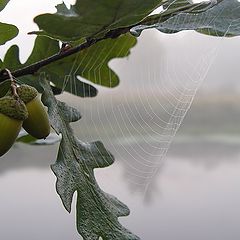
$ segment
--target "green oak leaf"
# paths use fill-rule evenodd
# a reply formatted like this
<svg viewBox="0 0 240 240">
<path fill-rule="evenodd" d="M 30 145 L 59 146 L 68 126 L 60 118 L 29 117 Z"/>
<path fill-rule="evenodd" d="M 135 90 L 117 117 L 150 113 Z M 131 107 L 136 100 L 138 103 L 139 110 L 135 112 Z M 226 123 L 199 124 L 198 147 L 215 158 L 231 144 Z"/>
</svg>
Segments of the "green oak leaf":
<svg viewBox="0 0 240 240">
<path fill-rule="evenodd" d="M 7 68 L 12 71 L 23 68 L 24 67 L 33 63 L 49 57 L 56 53 L 59 49 L 58 43 L 54 41 L 54 43 L 51 41 L 46 42 L 39 39 L 36 39 L 33 50 L 27 61 L 25 63 L 21 63 L 19 57 L 19 47 L 16 45 L 11 46 L 6 53 L 4 57 L 2 68 Z M 39 84 L 38 79 L 38 74 L 34 74 L 32 75 L 28 75 L 18 78 L 19 82 L 22 83 L 28 84 L 34 87 L 39 91 L 42 89 Z"/>
<path fill-rule="evenodd" d="M 151 24 L 145 24 L 137 26 L 131 29 L 131 31 L 135 36 L 140 34 L 143 30 L 151 28 L 155 28 L 162 32 L 169 33 L 173 33 L 178 32 L 184 30 L 195 30 L 201 33 L 216 36 L 224 37 L 229 36 L 240 36 L 240 12 L 239 10 L 240 6 L 240 2 L 237 0 L 218 0 L 217 4 L 213 5 L 205 11 L 196 13 L 195 11 L 191 11 L 186 13 L 182 12 L 161 21 L 149 22 Z"/>
<path fill-rule="evenodd" d="M 83 143 L 75 136 L 70 126 L 70 122 L 76 121 L 80 119 L 80 114 L 75 110 L 64 103 L 56 100 L 51 90 L 49 83 L 43 77 L 40 81 L 44 90 L 42 97 L 43 103 L 48 107 L 48 111 L 51 124 L 57 133 L 62 135 L 62 139 L 60 145 L 56 163 L 51 166 L 52 170 L 57 177 L 56 188 L 59 195 L 67 211 L 70 212 L 74 193 L 77 192 L 77 230 L 85 240 L 98 240 L 100 236 L 104 240 L 137 240 L 139 238 L 133 234 L 119 223 L 118 217 L 129 215 L 129 209 L 117 199 L 101 190 L 95 179 L 94 173 L 94 169 L 107 167 L 113 163 L 114 159 L 110 152 L 107 151 L 101 142 Z"/>
<path fill-rule="evenodd" d="M 2 11 L 8 3 L 10 0 L 1 0 L 0 3 L 0 11 Z"/>
<path fill-rule="evenodd" d="M 0 98 L 5 96 L 9 90 L 11 85 L 11 81 L 9 80 L 7 80 L 1 83 L 0 84 Z"/>
<path fill-rule="evenodd" d="M 93 97 L 97 95 L 97 89 L 93 86 L 81 80 L 83 78 L 92 82 L 92 83 L 108 87 L 114 87 L 118 85 L 119 79 L 115 72 L 111 70 L 108 64 L 112 59 L 125 57 L 130 54 L 130 49 L 134 47 L 137 42 L 136 38 L 129 34 L 125 34 L 115 39 L 106 39 L 78 53 L 68 57 L 66 57 L 40 69 L 39 72 L 44 72 L 48 74 L 50 81 L 54 84 L 55 88 L 58 88 L 81 97 Z M 58 41 L 45 37 L 39 35 L 36 39 L 33 50 L 27 61 L 23 65 L 19 59 L 19 48 L 15 45 L 9 48 L 5 56 L 2 66 L 2 68 L 8 68 L 12 71 L 42 60 L 58 53 L 60 49 Z M 40 93 L 42 91 L 38 81 L 38 72 L 37 74 L 24 76 L 19 78 L 19 82 L 28 84 L 37 88 Z"/>
<path fill-rule="evenodd" d="M 98 38 L 105 35 L 108 32 L 115 29 L 127 27 L 136 24 L 148 16 L 153 10 L 162 5 L 166 1 L 162 0 L 130 0 L 126 1 L 120 0 L 77 0 L 75 5 L 72 5 L 69 10 L 64 3 L 56 6 L 57 10 L 56 14 L 43 14 L 34 18 L 35 23 L 37 23 L 41 31 L 33 33 L 41 34 L 64 41 L 75 41 L 84 38 Z"/>
<path fill-rule="evenodd" d="M 17 27 L 13 25 L 5 23 L 0 22 L 0 45 L 3 45 L 8 41 L 16 37 L 17 36 L 19 31 Z M 1 0 L 0 3 L 0 11 L 2 11 L 8 3 L 11 0 Z"/>
<path fill-rule="evenodd" d="M 7 51 L 4 57 L 3 64 L 2 63 L 2 68 L 10 68 L 8 69 L 12 71 L 14 70 L 23 67 L 23 66 L 19 59 L 19 47 L 16 45 L 12 45 Z"/>
<path fill-rule="evenodd" d="M 112 59 L 125 57 L 130 54 L 130 49 L 134 47 L 137 42 L 136 38 L 129 34 L 125 34 L 115 39 L 106 39 L 103 41 L 99 42 L 75 55 L 70 56 L 51 64 L 46 68 L 52 76 L 56 76 L 56 78 L 52 77 L 51 80 L 58 87 L 62 88 L 64 83 L 66 89 L 74 93 L 76 86 L 77 81 L 75 76 L 79 76 L 84 78 L 96 84 L 101 85 L 107 87 L 114 87 L 118 85 L 119 79 L 117 75 L 110 69 L 108 64 Z M 69 80 L 66 84 L 62 81 L 58 80 L 63 76 L 68 76 Z"/>
<path fill-rule="evenodd" d="M 13 71 L 25 67 L 49 57 L 59 52 L 60 50 L 58 41 L 54 40 L 44 37 L 37 37 L 35 41 L 34 47 L 32 53 L 24 64 L 21 63 L 19 59 L 19 47 L 16 45 L 11 46 L 8 50 L 5 56 L 3 61 L 2 68 L 7 68 Z M 79 80 L 75 82 L 77 91 L 74 92 L 75 95 L 83 97 L 92 97 L 96 96 L 97 92 L 96 88 L 87 83 L 83 83 L 83 82 Z M 23 76 L 18 78 L 19 83 L 23 83 L 28 84 L 36 88 L 40 93 L 42 89 L 39 84 L 38 77 L 39 79 L 39 75 L 37 72 L 36 74 Z M 51 75 L 48 71 L 47 67 L 39 70 L 39 72 L 47 72 L 55 84 L 56 87 L 54 87 L 55 92 L 59 94 L 58 88 L 62 87 L 64 83 L 64 75 Z M 71 89 L 66 86 L 64 89 L 65 91 L 72 92 Z M 70 71 L 71 67 L 67 70 Z"/>
<path fill-rule="evenodd" d="M 18 31 L 19 32 L 17 27 L 13 25 L 5 23 L 1 23 L 0 21 L 0 45 L 3 45 L 8 41 L 14 38 L 18 35 Z"/>
</svg>

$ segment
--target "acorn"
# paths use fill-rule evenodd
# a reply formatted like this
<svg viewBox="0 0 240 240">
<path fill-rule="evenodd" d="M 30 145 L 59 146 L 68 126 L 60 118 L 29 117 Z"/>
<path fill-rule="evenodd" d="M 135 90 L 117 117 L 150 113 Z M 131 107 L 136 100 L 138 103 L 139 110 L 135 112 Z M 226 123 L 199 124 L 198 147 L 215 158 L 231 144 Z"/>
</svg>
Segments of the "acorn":
<svg viewBox="0 0 240 240">
<path fill-rule="evenodd" d="M 28 113 L 28 117 L 23 123 L 23 127 L 29 134 L 38 139 L 45 139 L 50 133 L 50 125 L 48 115 L 42 102 L 41 103 L 40 95 L 36 89 L 35 88 L 28 85 L 21 85 L 21 86 L 17 88 L 17 92 L 21 100 L 25 103 Z"/>
<path fill-rule="evenodd" d="M 7 153 L 14 143 L 21 129 L 24 120 L 28 118 L 28 113 L 25 105 L 21 99 L 17 99 L 12 96 L 6 96 L 2 98 L 0 98 L 0 156 L 2 156 L 6 153 Z"/>
</svg>

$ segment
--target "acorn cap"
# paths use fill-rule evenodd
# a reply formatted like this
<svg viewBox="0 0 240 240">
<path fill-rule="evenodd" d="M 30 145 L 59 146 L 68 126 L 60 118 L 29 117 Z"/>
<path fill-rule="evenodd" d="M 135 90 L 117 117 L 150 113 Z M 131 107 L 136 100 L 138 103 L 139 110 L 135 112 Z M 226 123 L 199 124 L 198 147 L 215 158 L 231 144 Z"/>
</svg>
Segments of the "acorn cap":
<svg viewBox="0 0 240 240">
<path fill-rule="evenodd" d="M 21 100 L 26 104 L 33 100 L 33 99 L 37 97 L 38 93 L 38 92 L 35 88 L 28 85 L 23 84 L 22 86 L 21 84 L 21 86 L 17 88 L 17 92 Z"/>
<path fill-rule="evenodd" d="M 11 96 L 6 96 L 2 98 L 0 98 L 0 113 L 1 113 L 11 118 L 24 121 L 28 116 L 28 112 L 26 107 L 24 103 L 21 99 L 16 99 Z"/>
</svg>

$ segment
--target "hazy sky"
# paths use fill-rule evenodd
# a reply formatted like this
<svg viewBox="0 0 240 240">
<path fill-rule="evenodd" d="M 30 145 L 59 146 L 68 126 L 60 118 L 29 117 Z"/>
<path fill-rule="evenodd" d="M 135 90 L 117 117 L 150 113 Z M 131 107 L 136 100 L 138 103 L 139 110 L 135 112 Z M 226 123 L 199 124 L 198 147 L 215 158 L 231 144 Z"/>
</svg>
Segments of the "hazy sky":
<svg viewBox="0 0 240 240">
<path fill-rule="evenodd" d="M 42 13 L 50 12 L 54 13 L 56 10 L 54 6 L 62 2 L 58 0 L 43 0 L 39 1 L 25 0 L 11 0 L 6 7 L 0 14 L 0 21 L 8 23 L 12 23 L 18 27 L 20 31 L 19 35 L 14 39 L 5 45 L 0 47 L 0 56 L 3 56 L 6 50 L 6 46 L 10 46 L 13 44 L 18 44 L 20 47 L 20 53 L 21 59 L 25 59 L 30 54 L 35 37 L 35 36 L 26 35 L 27 33 L 34 30 L 38 30 L 37 25 L 33 22 L 33 18 L 38 15 Z M 65 3 L 67 4 L 74 3 L 74 1 L 66 0 Z"/>
</svg>

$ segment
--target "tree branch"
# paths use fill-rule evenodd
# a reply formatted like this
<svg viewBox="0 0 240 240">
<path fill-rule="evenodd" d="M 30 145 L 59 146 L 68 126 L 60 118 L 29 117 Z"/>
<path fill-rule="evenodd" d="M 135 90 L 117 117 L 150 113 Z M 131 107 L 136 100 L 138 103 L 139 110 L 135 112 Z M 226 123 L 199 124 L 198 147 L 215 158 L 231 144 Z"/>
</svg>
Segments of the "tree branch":
<svg viewBox="0 0 240 240">
<path fill-rule="evenodd" d="M 98 42 L 104 39 L 102 38 L 103 39 L 91 40 L 93 41 L 88 41 L 80 45 L 73 48 L 71 48 L 65 51 L 60 52 L 47 58 L 35 63 L 17 70 L 13 71 L 12 74 L 15 78 L 36 73 L 39 69 L 61 59 L 74 54 L 83 50 L 84 49 L 88 48 L 97 42 Z M 2 70 L 0 73 L 0 82 L 2 82 L 5 80 L 10 78 L 6 72 L 7 71 Z"/>
<path fill-rule="evenodd" d="M 29 75 L 36 73 L 41 68 L 59 60 L 79 52 L 90 47 L 91 46 L 103 40 L 111 38 L 116 38 L 125 33 L 129 32 L 130 28 L 130 27 L 126 28 L 121 28 L 114 30 L 113 30 L 108 33 L 103 37 L 98 39 L 89 39 L 85 42 L 77 46 L 64 51 L 60 51 L 60 52 L 40 61 L 32 64 L 28 66 L 16 70 L 12 72 L 11 73 L 13 77 L 17 78 L 22 76 Z M 4 69 L 0 72 L 0 83 L 10 78 Z"/>
</svg>

